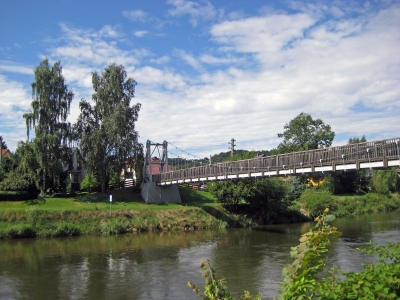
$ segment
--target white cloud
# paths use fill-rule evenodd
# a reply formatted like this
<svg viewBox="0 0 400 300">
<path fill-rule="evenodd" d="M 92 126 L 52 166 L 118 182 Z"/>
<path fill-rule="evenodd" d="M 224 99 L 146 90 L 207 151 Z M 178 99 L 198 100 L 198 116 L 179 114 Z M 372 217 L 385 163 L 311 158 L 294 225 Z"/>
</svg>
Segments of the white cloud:
<svg viewBox="0 0 400 300">
<path fill-rule="evenodd" d="M 184 0 L 168 0 L 168 4 L 172 4 L 175 8 L 168 11 L 170 15 L 175 16 L 179 16 L 188 14 L 190 17 L 190 23 L 195 27 L 197 26 L 200 19 L 211 19 L 216 16 L 216 12 L 214 8 L 209 1 L 202 1 L 203 5 L 197 2 Z"/>
<path fill-rule="evenodd" d="M 9 148 L 14 151 L 18 142 L 26 137 L 26 130 L 25 123 L 22 116 L 30 107 L 31 102 L 31 98 L 27 91 L 21 83 L 9 80 L 4 76 L 0 74 L 0 120 L 1 118 L 0 134 L 5 140 Z"/>
<path fill-rule="evenodd" d="M 142 10 L 132 10 L 130 11 L 126 10 L 122 12 L 123 16 L 132 21 L 139 21 L 144 22 L 148 20 L 149 18 L 148 14 Z"/>
<path fill-rule="evenodd" d="M 63 25 L 61 37 L 51 49 L 50 58 L 61 59 L 63 66 L 63 73 L 75 93 L 71 115 L 71 121 L 78 115 L 77 102 L 81 98 L 91 99 L 91 72 L 98 72 L 112 62 L 124 65 L 128 75 L 138 82 L 135 101 L 142 103 L 142 107 L 137 125 L 143 143 L 148 139 L 156 142 L 169 141 L 180 147 L 197 148 L 195 154 L 201 157 L 227 150 L 227 144 L 231 138 L 236 138 L 238 150 L 244 146 L 257 150 L 275 148 L 280 141 L 275 134 L 282 131 L 285 124 L 302 112 L 310 113 L 313 118 L 321 118 L 338 134 L 351 137 L 365 134 L 382 138 L 397 136 L 400 125 L 400 86 L 400 58 L 398 54 L 400 47 L 400 9 L 397 4 L 375 13 L 362 14 L 358 17 L 349 16 L 348 12 L 355 9 L 337 5 L 340 11 L 328 6 L 310 5 L 302 6 L 302 13 L 293 14 L 268 10 L 263 15 L 247 17 L 237 15 L 235 20 L 219 22 L 209 27 L 210 43 L 202 49 L 181 48 L 168 52 L 157 51 L 146 45 L 142 48 L 123 48 L 117 41 L 122 36 L 117 27 L 104 27 L 99 31 L 76 29 Z M 188 1 L 177 0 L 168 2 L 176 7 L 169 13 L 175 16 L 187 14 L 194 22 L 207 17 L 202 11 L 213 8 L 209 2 L 196 3 Z M 178 67 L 182 61 L 193 68 Z M 329 19 L 332 14 L 336 15 L 336 19 Z M 0 62 L 0 69 L 7 64 Z M 147 60 L 154 66 L 146 65 Z"/>
<path fill-rule="evenodd" d="M 140 31 L 136 31 L 132 34 L 134 34 L 134 36 L 138 37 L 142 37 L 148 34 L 149 32 L 146 30 L 142 30 Z"/>
<path fill-rule="evenodd" d="M 176 50 L 175 48 L 174 53 L 189 65 L 195 69 L 198 70 L 202 68 L 200 62 L 192 55 L 183 50 L 177 49 Z"/>
<path fill-rule="evenodd" d="M 125 51 L 120 49 L 115 41 L 108 42 L 104 38 L 112 37 L 114 35 L 113 31 L 105 30 L 106 26 L 99 31 L 77 29 L 69 27 L 65 24 L 61 24 L 61 27 L 63 34 L 61 38 L 65 44 L 51 48 L 51 56 L 55 57 L 64 61 L 80 62 L 85 64 L 89 63 L 96 66 L 102 66 L 114 63 L 125 65 L 138 64 L 139 62 L 129 51 Z"/>
<path fill-rule="evenodd" d="M 9 61 L 0 61 L 0 71 L 7 72 L 23 74 L 33 74 L 33 67 L 23 65 Z"/>
<path fill-rule="evenodd" d="M 228 64 L 235 64 L 239 63 L 244 62 L 244 58 L 239 57 L 235 57 L 227 55 L 226 57 L 216 57 L 208 54 L 204 54 L 199 58 L 201 62 L 213 65 Z"/>
<path fill-rule="evenodd" d="M 165 55 L 164 56 L 154 59 L 150 59 L 151 64 L 152 63 L 159 64 L 163 64 L 167 63 L 172 59 L 169 56 Z"/>
</svg>

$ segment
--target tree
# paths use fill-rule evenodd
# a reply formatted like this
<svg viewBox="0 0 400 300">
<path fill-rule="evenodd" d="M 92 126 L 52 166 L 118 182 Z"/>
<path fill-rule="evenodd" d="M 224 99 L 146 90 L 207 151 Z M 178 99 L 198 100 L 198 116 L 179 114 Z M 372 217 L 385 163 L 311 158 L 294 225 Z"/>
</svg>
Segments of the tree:
<svg viewBox="0 0 400 300">
<path fill-rule="evenodd" d="M 0 136 L 0 150 L 3 149 L 7 149 L 7 145 L 2 136 Z"/>
<path fill-rule="evenodd" d="M 138 133 L 135 129 L 135 123 L 137 120 L 141 105 L 138 103 L 134 105 L 130 106 L 130 101 L 134 96 L 136 81 L 131 78 L 127 78 L 127 74 L 123 66 L 119 66 L 112 64 L 102 72 L 101 76 L 96 72 L 92 74 L 92 81 L 94 92 L 92 96 L 94 103 L 93 107 L 86 100 L 82 99 L 79 105 L 81 112 L 74 127 L 76 134 L 75 138 L 77 140 L 88 171 L 99 176 L 99 181 L 101 182 L 102 192 L 105 192 L 106 184 L 109 180 L 110 174 L 117 171 L 121 171 L 123 161 L 130 156 L 135 156 L 136 152 L 141 151 L 141 146 L 138 142 Z"/>
<path fill-rule="evenodd" d="M 249 186 L 247 195 L 245 198 L 246 203 L 250 205 L 253 211 L 259 215 L 265 222 L 269 222 L 273 220 L 273 218 L 286 211 L 292 202 L 292 200 L 287 197 L 288 193 L 288 185 L 279 178 L 264 178 L 260 179 L 251 179 L 247 181 Z"/>
<path fill-rule="evenodd" d="M 236 180 L 234 181 L 223 181 L 213 182 L 207 185 L 207 187 L 220 204 L 229 209 L 237 210 L 239 204 L 244 203 L 245 200 L 248 194 L 249 186 L 248 181 L 242 180 Z"/>
<path fill-rule="evenodd" d="M 400 180 L 398 175 L 397 174 L 396 169 L 392 168 L 393 169 L 385 170 L 375 170 L 372 179 L 372 186 L 374 190 L 375 191 L 380 194 L 386 194 L 393 193 L 399 191 L 400 191 Z"/>
<path fill-rule="evenodd" d="M 98 187 L 99 185 L 99 184 L 95 176 L 89 173 L 87 173 L 81 183 L 81 189 L 88 190 L 89 192 L 90 193 L 92 189 Z"/>
<path fill-rule="evenodd" d="M 361 143 L 366 142 L 367 142 L 367 140 L 364 134 L 361 138 L 357 137 L 349 138 L 348 145 L 353 144 Z"/>
<path fill-rule="evenodd" d="M 31 104 L 32 108 L 22 116 L 26 119 L 27 135 L 29 141 L 30 129 L 34 129 L 35 137 L 32 142 L 36 160 L 38 161 L 41 180 L 41 193 L 44 194 L 46 190 L 46 182 L 48 181 L 51 187 L 60 183 L 61 179 L 60 175 L 63 171 L 63 164 L 69 160 L 71 152 L 68 146 L 71 131 L 70 123 L 66 121 L 70 110 L 70 105 L 74 95 L 65 83 L 65 79 L 62 75 L 62 69 L 60 61 L 55 62 L 51 68 L 46 57 L 34 71 L 35 81 L 31 84 L 32 88 L 32 96 L 33 100 Z"/>
<path fill-rule="evenodd" d="M 284 133 L 278 133 L 278 137 L 284 138 L 283 142 L 278 145 L 277 149 L 275 149 L 274 154 L 279 154 L 306 150 L 317 149 L 320 147 L 327 147 L 331 146 L 335 133 L 331 130 L 331 126 L 326 124 L 320 119 L 313 120 L 310 114 L 300 113 L 299 115 L 284 126 Z"/>
</svg>

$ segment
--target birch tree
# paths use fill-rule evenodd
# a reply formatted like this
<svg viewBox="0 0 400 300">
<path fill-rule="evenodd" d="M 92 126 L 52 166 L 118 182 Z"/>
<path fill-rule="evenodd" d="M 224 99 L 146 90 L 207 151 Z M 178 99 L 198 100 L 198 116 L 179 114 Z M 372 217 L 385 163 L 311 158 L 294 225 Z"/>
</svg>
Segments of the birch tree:
<svg viewBox="0 0 400 300">
<path fill-rule="evenodd" d="M 70 158 L 70 150 L 68 146 L 71 130 L 71 126 L 67 119 L 74 94 L 65 83 L 65 79 L 62 74 L 62 69 L 60 61 L 55 62 L 51 68 L 47 57 L 34 70 L 34 75 L 35 81 L 31 84 L 32 88 L 32 99 L 31 108 L 23 116 L 26 121 L 27 133 L 28 141 L 31 130 L 34 130 L 34 139 L 32 140 L 35 157 L 39 165 L 41 193 L 45 194 L 47 183 L 51 186 L 59 185 L 61 178 L 60 176 L 63 171 L 63 166 Z"/>
<path fill-rule="evenodd" d="M 79 104 L 81 112 L 75 125 L 76 138 L 79 143 L 80 152 L 86 164 L 88 172 L 96 175 L 101 183 L 102 192 L 105 192 L 106 185 L 112 172 L 121 172 L 123 161 L 130 157 L 135 155 L 142 147 L 138 142 L 138 133 L 135 129 L 135 123 L 137 120 L 141 105 L 138 103 L 131 106 L 130 104 L 135 92 L 136 81 L 131 78 L 127 78 L 127 74 L 123 66 L 119 65 L 111 64 L 99 75 L 96 71 L 92 75 L 92 81 L 94 92 L 92 96 L 93 106 L 83 98 Z"/>
</svg>

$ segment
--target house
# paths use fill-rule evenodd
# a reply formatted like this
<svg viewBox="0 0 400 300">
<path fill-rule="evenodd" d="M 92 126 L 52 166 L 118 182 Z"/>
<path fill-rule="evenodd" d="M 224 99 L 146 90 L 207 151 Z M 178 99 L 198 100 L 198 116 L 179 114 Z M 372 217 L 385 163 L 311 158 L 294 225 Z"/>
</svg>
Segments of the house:
<svg viewBox="0 0 400 300">
<path fill-rule="evenodd" d="M 87 170 L 86 170 L 84 162 L 80 159 L 76 149 L 74 149 L 73 154 L 72 160 L 69 162 L 68 167 L 66 171 L 68 172 L 67 184 L 71 184 L 71 191 L 79 191 L 81 188 L 81 184 L 86 174 Z M 135 160 L 132 156 L 122 163 L 121 174 L 121 178 L 124 182 L 125 187 L 133 186 L 135 182 L 136 178 L 135 169 Z"/>
<path fill-rule="evenodd" d="M 1 153 L 0 160 L 0 162 L 2 158 L 7 156 L 11 155 L 11 152 L 7 149 L 1 149 Z"/>
<path fill-rule="evenodd" d="M 146 170 L 147 176 L 152 175 L 152 180 L 153 182 L 157 181 L 157 177 L 162 173 L 170 172 L 173 170 L 171 166 L 168 165 L 168 168 L 164 162 L 162 172 L 161 171 L 161 159 L 157 157 L 152 157 L 151 159 L 151 163 L 147 165 L 147 169 Z M 150 168 L 151 166 L 151 170 Z"/>
<path fill-rule="evenodd" d="M 71 184 L 71 190 L 74 191 L 79 191 L 80 189 L 80 184 L 84 178 L 86 174 L 86 169 L 83 162 L 78 156 L 77 149 L 74 149 L 73 152 L 72 160 L 70 160 L 66 171 L 67 171 L 68 175 L 67 180 L 67 184 Z"/>
</svg>

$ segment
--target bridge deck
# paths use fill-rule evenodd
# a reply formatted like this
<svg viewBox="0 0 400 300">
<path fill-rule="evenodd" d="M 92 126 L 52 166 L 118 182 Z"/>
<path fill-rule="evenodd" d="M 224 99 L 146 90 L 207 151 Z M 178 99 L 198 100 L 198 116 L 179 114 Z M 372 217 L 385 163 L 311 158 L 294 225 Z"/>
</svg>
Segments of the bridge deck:
<svg viewBox="0 0 400 300">
<path fill-rule="evenodd" d="M 384 168 L 400 166 L 400 138 L 393 138 L 378 141 L 368 142 L 327 148 L 283 154 L 238 161 L 220 163 L 169 172 L 158 175 L 157 182 L 162 185 L 180 184 L 190 182 L 204 182 L 216 180 L 228 180 L 242 178 L 253 178 L 277 176 L 284 176 L 294 174 L 318 173 L 365 169 Z"/>
</svg>

